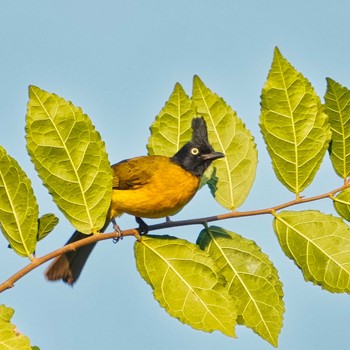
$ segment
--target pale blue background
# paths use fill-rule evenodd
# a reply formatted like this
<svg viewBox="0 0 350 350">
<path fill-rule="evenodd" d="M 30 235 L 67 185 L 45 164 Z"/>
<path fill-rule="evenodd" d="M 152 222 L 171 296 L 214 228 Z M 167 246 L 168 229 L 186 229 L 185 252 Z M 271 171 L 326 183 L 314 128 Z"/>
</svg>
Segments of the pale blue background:
<svg viewBox="0 0 350 350">
<path fill-rule="evenodd" d="M 57 210 L 36 176 L 25 150 L 24 129 L 28 85 L 33 84 L 71 100 L 91 117 L 106 143 L 111 162 L 138 155 L 144 154 L 149 132 L 148 128 L 170 94 L 176 82 L 180 82 L 191 95 L 192 76 L 197 73 L 210 88 L 221 95 L 238 113 L 255 136 L 259 151 L 259 166 L 256 181 L 251 194 L 241 210 L 265 208 L 294 198 L 275 178 L 258 127 L 260 94 L 272 60 L 273 48 L 277 45 L 285 57 L 311 81 L 320 96 L 324 95 L 326 85 L 325 77 L 329 76 L 350 88 L 350 24 L 349 19 L 350 5 L 349 1 L 271 1 L 211 1 L 205 0 L 145 1 L 66 1 L 3 0 L 0 5 L 0 142 L 19 162 L 32 179 L 42 214 L 51 211 L 60 215 L 61 221 L 55 232 L 38 246 L 37 253 L 42 255 L 62 245 L 70 235 L 72 228 Z M 14 320 L 20 330 L 32 338 L 32 343 L 46 350 L 72 349 L 270 349 L 274 348 L 245 327 L 237 327 L 238 339 L 231 339 L 217 332 L 209 334 L 194 330 L 169 317 L 153 298 L 149 286 L 138 276 L 133 257 L 133 238 L 127 238 L 117 245 L 107 242 L 99 244 L 75 288 L 69 288 L 61 283 L 47 283 L 43 277 L 44 265 L 18 282 L 14 289 L 0 295 L 0 302 L 16 309 Z M 271 217 L 252 217 L 218 223 L 256 241 L 276 265 L 284 285 L 286 309 L 284 327 L 280 336 L 280 349 L 349 349 L 349 333 L 350 305 L 348 295 L 333 295 L 303 281 L 302 273 L 281 252 L 271 228 Z M 176 217 L 189 218 L 226 212 L 211 199 L 206 188 Z M 336 178 L 327 157 L 315 181 L 304 195 L 320 194 L 341 185 L 341 180 Z M 5 240 L 0 237 L 0 277 L 2 281 L 27 263 L 7 249 Z M 184 227 L 162 232 L 195 240 L 199 228 Z M 118 220 L 122 228 L 134 227 L 133 218 L 126 216 Z M 325 200 L 315 206 L 328 213 L 333 212 L 330 201 Z"/>
</svg>

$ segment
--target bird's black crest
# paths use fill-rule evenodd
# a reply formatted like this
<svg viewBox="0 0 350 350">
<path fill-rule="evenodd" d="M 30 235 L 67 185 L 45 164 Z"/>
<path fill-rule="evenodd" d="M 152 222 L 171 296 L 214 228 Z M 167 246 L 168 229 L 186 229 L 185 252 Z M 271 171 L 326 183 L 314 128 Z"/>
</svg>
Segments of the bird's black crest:
<svg viewBox="0 0 350 350">
<path fill-rule="evenodd" d="M 203 117 L 197 117 L 192 120 L 192 140 L 186 143 L 174 156 L 170 158 L 172 162 L 176 163 L 189 172 L 194 175 L 200 177 L 213 161 L 224 156 L 221 152 L 215 152 L 208 139 L 207 126 L 205 121 Z"/>
<path fill-rule="evenodd" d="M 203 117 L 197 117 L 192 120 L 192 142 L 198 146 L 203 145 L 209 145 L 208 135 L 206 122 L 205 121 Z"/>
</svg>

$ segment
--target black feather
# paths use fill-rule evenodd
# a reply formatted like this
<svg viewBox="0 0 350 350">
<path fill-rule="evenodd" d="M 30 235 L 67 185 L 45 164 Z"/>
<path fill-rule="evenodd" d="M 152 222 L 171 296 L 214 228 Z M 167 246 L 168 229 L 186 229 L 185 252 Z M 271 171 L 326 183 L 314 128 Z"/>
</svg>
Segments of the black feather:
<svg viewBox="0 0 350 350">
<path fill-rule="evenodd" d="M 220 158 L 224 156 L 221 152 L 215 152 L 208 139 L 207 126 L 205 121 L 203 117 L 199 117 L 192 120 L 192 140 L 184 145 L 171 159 L 172 161 L 191 173 L 196 176 L 201 177 L 204 172 L 215 159 Z"/>
</svg>

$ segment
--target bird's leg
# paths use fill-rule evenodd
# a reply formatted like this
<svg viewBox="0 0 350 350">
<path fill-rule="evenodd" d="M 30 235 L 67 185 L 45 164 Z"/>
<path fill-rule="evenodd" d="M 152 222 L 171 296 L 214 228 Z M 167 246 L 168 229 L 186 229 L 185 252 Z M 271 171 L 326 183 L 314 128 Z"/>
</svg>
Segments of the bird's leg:
<svg viewBox="0 0 350 350">
<path fill-rule="evenodd" d="M 166 216 L 165 220 L 166 218 L 166 222 L 171 222 L 171 220 L 170 216 Z"/>
<path fill-rule="evenodd" d="M 122 231 L 116 222 L 114 218 L 112 218 L 111 221 L 113 225 L 113 228 L 116 233 L 116 237 L 114 239 L 113 237 L 113 242 L 116 243 L 121 239 L 123 238 L 123 234 Z"/>
<path fill-rule="evenodd" d="M 139 226 L 138 230 L 141 235 L 146 234 L 148 233 L 149 229 L 148 225 L 147 225 L 143 219 L 139 217 L 135 217 L 135 219 Z"/>
</svg>

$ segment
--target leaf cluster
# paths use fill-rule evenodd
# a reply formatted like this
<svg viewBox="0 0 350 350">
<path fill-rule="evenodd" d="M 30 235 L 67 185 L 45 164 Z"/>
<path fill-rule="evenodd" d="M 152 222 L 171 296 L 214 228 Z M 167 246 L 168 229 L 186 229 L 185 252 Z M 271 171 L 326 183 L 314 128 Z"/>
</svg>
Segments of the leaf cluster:
<svg viewBox="0 0 350 350">
<path fill-rule="evenodd" d="M 314 210 L 292 211 L 282 210 L 289 205 L 284 205 L 265 211 L 254 210 L 248 215 L 273 214 L 273 228 L 283 251 L 301 270 L 305 279 L 332 293 L 350 293 L 350 227 L 344 222 L 350 220 L 350 186 L 348 180 L 350 168 L 350 91 L 328 77 L 324 104 L 308 80 L 289 63 L 276 47 L 269 74 L 262 90 L 261 101 L 260 127 L 276 176 L 280 183 L 295 195 L 294 205 L 303 202 L 302 193 L 313 181 L 325 156 L 327 149 L 336 174 L 341 180 L 341 187 L 325 196 L 332 200 L 339 217 Z M 170 236 L 150 235 L 135 240 L 134 251 L 136 264 L 141 276 L 152 288 L 155 299 L 172 316 L 196 329 L 208 332 L 217 330 L 228 336 L 235 337 L 235 325 L 245 325 L 274 346 L 278 346 L 278 337 L 283 325 L 284 305 L 282 283 L 272 262 L 256 243 L 223 227 L 210 226 L 203 220 L 204 228 L 199 232 L 196 243 Z M 78 107 L 56 95 L 31 86 L 26 121 L 27 150 L 38 173 L 59 208 L 76 229 L 84 233 L 97 233 L 103 226 L 109 208 L 112 186 L 112 173 L 103 141 L 86 114 Z M 172 93 L 150 128 L 151 134 L 147 147 L 149 154 L 172 156 L 190 138 L 192 118 L 202 116 L 207 123 L 209 139 L 214 149 L 225 154 L 225 158 L 214 162 L 202 178 L 202 186 L 208 186 L 215 200 L 229 212 L 226 217 L 236 217 L 238 209 L 246 199 L 254 182 L 258 161 L 258 156 L 253 136 L 233 109 L 219 96 L 208 88 L 197 75 L 193 80 L 192 97 L 188 96 L 180 84 L 176 84 Z M 0 146 L 0 218 L 1 230 L 16 254 L 35 260 L 35 244 L 54 228 L 58 220 L 53 214 L 38 215 L 39 209 L 29 180 L 17 162 Z"/>
</svg>

